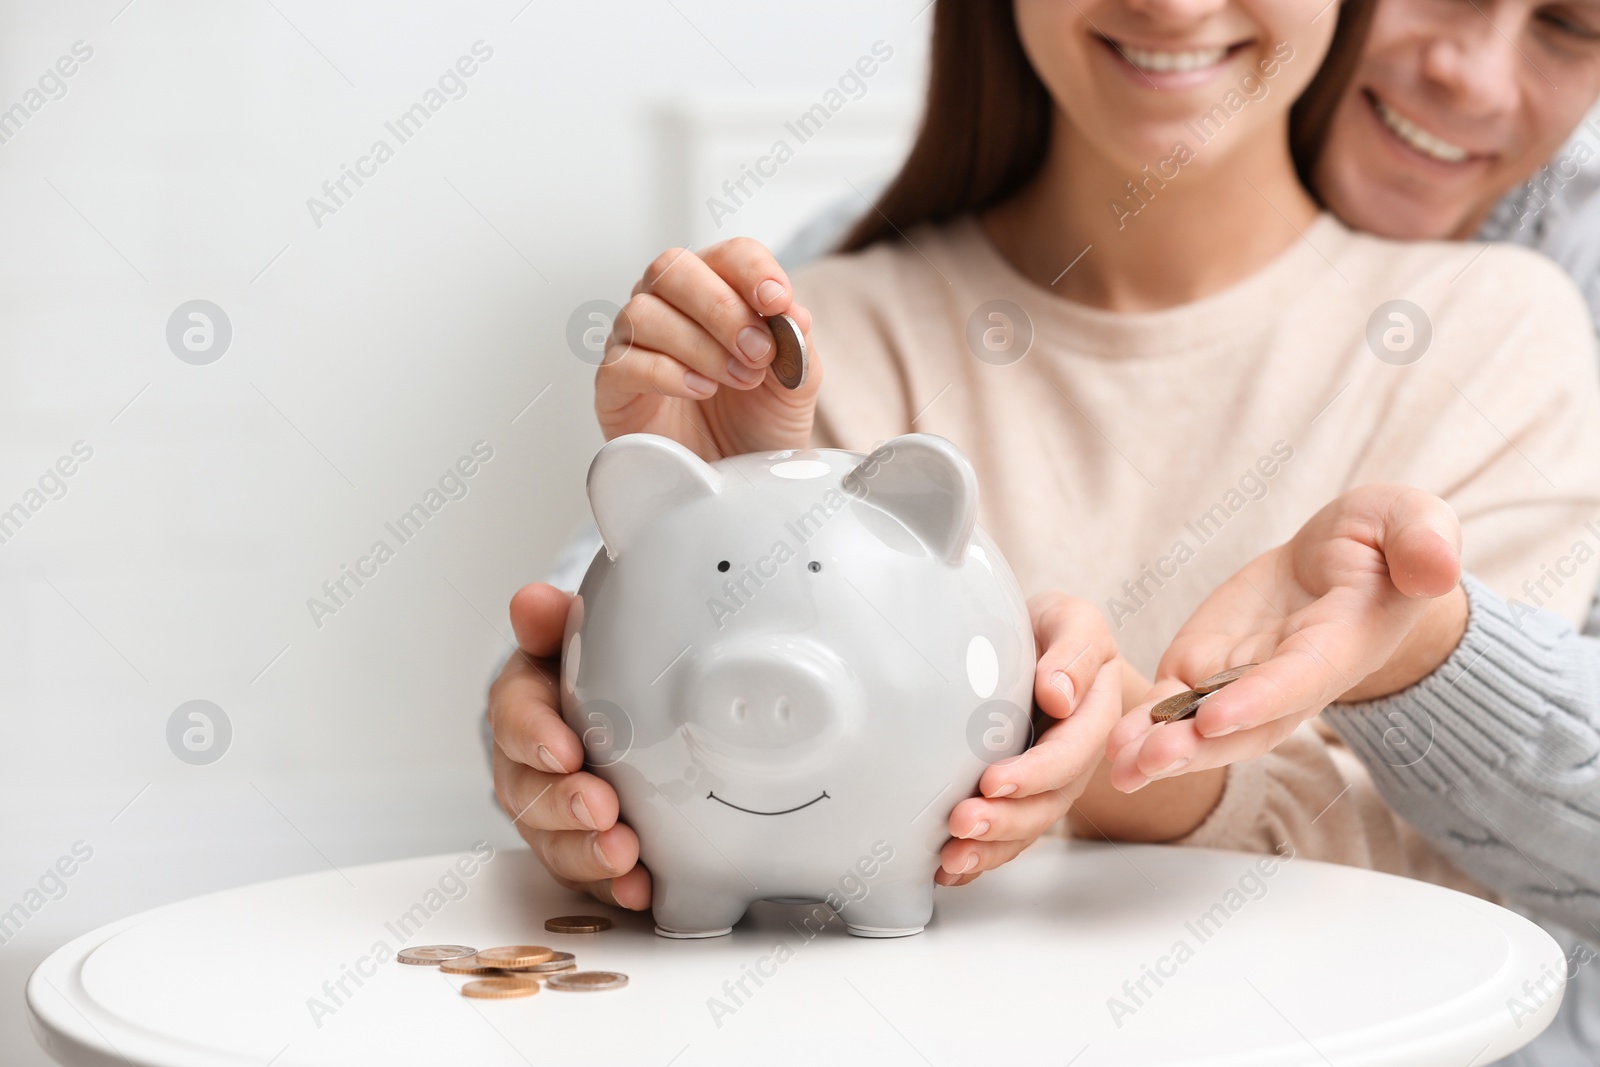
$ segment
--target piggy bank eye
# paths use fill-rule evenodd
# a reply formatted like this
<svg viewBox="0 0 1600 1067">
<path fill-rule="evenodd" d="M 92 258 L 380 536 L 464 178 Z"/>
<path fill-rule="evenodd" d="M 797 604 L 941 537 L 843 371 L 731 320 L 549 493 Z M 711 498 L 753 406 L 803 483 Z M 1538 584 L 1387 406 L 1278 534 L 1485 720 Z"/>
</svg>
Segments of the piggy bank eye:
<svg viewBox="0 0 1600 1067">
<path fill-rule="evenodd" d="M 820 572 L 822 565 L 819 561 L 812 561 L 808 564 L 808 568 L 812 573 Z"/>
<path fill-rule="evenodd" d="M 717 565 L 717 570 L 720 572 L 727 572 L 730 568 L 730 563 L 726 560 L 722 560 Z"/>
</svg>

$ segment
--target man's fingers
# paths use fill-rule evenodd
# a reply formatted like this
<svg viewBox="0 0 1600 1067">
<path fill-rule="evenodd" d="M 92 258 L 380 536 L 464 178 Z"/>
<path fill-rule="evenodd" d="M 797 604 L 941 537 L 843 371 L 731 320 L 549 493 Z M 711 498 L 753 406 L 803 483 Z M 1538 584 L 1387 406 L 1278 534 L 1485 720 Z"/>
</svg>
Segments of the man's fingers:
<svg viewBox="0 0 1600 1067">
<path fill-rule="evenodd" d="M 525 585 L 514 594 L 510 603 L 510 619 L 519 647 L 534 658 L 552 658 L 560 653 L 568 613 L 573 599 L 572 595 L 546 583 L 539 582 Z"/>
<path fill-rule="evenodd" d="M 652 901 L 652 878 L 647 868 L 637 863 L 633 868 L 624 874 L 607 882 L 596 883 L 608 893 L 610 903 L 630 910 L 641 911 L 649 908 Z"/>
<path fill-rule="evenodd" d="M 1285 716 L 1306 717 L 1319 711 L 1362 680 L 1371 668 L 1359 664 L 1360 644 L 1365 636 L 1338 624 L 1308 626 L 1287 637 L 1270 658 L 1205 700 L 1193 719 L 1201 735 L 1214 739 Z"/>
<path fill-rule="evenodd" d="M 1461 529 L 1459 520 L 1446 501 L 1419 489 L 1406 487 L 1396 496 L 1385 519 L 1380 537 L 1380 546 L 1389 570 L 1390 580 L 1406 596 L 1432 598 L 1448 593 L 1460 580 Z"/>
<path fill-rule="evenodd" d="M 1204 738 L 1195 730 L 1193 720 L 1157 725 L 1140 743 L 1127 745 L 1112 762 L 1111 783 L 1118 790 L 1131 793 L 1154 779 L 1224 766 L 1263 755 L 1284 741 L 1309 715 L 1276 719 L 1261 726 L 1213 739 Z"/>
<path fill-rule="evenodd" d="M 1137 742 L 1154 726 L 1150 713 L 1155 704 L 1168 697 L 1185 691 L 1187 685 L 1175 678 L 1158 676 L 1142 703 L 1121 717 L 1112 728 L 1108 736 L 1106 747 L 1106 757 L 1114 762 L 1121 751 L 1128 745 Z"/>
<path fill-rule="evenodd" d="M 619 813 L 618 800 L 612 786 L 595 776 L 584 772 L 560 775 L 546 774 L 513 761 L 497 746 L 494 755 L 496 792 L 503 806 L 514 820 L 543 830 L 604 830 L 615 824 Z"/>
<path fill-rule="evenodd" d="M 528 662 L 521 653 L 513 653 L 489 692 L 489 722 L 497 747 L 517 762 L 551 773 L 563 773 L 579 770 L 585 761 L 581 742 L 560 716 L 556 682 L 548 669 Z"/>
<path fill-rule="evenodd" d="M 552 873 L 576 882 L 585 883 L 616 879 L 632 869 L 638 860 L 638 840 L 632 829 L 624 823 L 618 823 L 605 832 L 581 831 L 535 831 L 524 836 L 539 859 Z"/>
</svg>

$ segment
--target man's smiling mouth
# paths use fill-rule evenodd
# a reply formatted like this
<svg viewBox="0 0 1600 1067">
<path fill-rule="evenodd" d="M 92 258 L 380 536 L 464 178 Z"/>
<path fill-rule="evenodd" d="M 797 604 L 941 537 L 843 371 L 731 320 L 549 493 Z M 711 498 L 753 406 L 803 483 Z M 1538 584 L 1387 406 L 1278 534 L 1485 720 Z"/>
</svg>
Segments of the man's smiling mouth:
<svg viewBox="0 0 1600 1067">
<path fill-rule="evenodd" d="M 736 810 L 756 815 L 773 816 L 791 813 L 810 806 L 824 799 L 831 799 L 825 790 L 818 797 L 797 806 L 779 811 L 766 812 L 747 808 L 734 804 L 716 796 L 714 791 L 708 792 L 707 799 L 714 800 Z"/>
</svg>

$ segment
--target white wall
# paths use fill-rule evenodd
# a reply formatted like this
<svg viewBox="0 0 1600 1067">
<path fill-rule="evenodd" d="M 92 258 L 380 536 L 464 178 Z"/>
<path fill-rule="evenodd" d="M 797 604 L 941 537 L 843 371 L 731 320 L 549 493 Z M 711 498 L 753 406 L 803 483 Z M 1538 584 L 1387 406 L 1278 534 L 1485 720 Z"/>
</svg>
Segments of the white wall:
<svg viewBox="0 0 1600 1067">
<path fill-rule="evenodd" d="M 0 509 L 41 503 L 27 491 L 80 440 L 93 454 L 0 547 L 0 912 L 24 901 L 45 870 L 81 839 L 95 855 L 0 948 L 0 1062 L 43 1063 L 22 1022 L 21 983 L 38 960 L 71 936 L 135 910 L 229 884 L 512 837 L 493 806 L 477 726 L 487 676 L 510 645 L 504 605 L 518 585 L 539 575 L 584 509 L 581 474 L 600 439 L 591 422 L 591 369 L 566 346 L 567 316 L 588 299 L 623 300 L 642 266 L 660 248 L 744 232 L 780 244 L 807 214 L 890 171 L 914 120 L 929 24 L 922 0 L 868 5 L 839 0 L 796 8 L 707 0 L 576 3 L 464 0 L 433 4 L 146 0 L 47 5 L 12 2 L 0 9 L 0 109 L 28 103 L 41 75 L 81 40 L 93 55 L 0 146 Z M 895 51 L 821 133 L 719 229 L 703 203 L 881 39 Z M 206 766 L 184 764 L 167 746 L 168 718 L 195 698 L 223 708 L 234 734 L 223 758 Z M 233 329 L 227 352 L 206 366 L 180 361 L 165 338 L 170 315 L 194 298 L 220 305 Z M 384 529 L 480 440 L 494 456 L 405 546 Z M 406 144 L 384 129 L 481 40 L 493 54 Z M 306 600 L 381 537 L 397 551 L 345 605 L 315 626 Z M 318 227 L 306 202 L 381 137 L 395 154 Z"/>
</svg>

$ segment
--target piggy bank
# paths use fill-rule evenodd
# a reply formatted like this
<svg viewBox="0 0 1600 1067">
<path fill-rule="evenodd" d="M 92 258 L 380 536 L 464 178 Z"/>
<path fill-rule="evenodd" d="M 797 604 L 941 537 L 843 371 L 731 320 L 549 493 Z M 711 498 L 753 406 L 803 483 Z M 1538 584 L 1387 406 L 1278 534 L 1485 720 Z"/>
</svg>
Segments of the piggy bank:
<svg viewBox="0 0 1600 1067">
<path fill-rule="evenodd" d="M 978 493 L 972 466 L 950 442 L 924 433 L 896 437 L 867 455 L 829 448 L 742 455 L 709 464 L 668 438 L 639 434 L 614 439 L 600 450 L 588 471 L 587 492 L 603 543 L 581 584 L 564 636 L 561 690 L 564 719 L 584 741 L 587 767 L 614 786 L 652 878 L 655 931 L 666 937 L 695 938 L 727 934 L 753 901 L 826 902 L 856 936 L 891 937 L 919 933 L 933 914 L 933 877 L 953 806 L 972 794 L 985 767 L 1027 747 L 1036 655 L 1025 599 L 996 546 L 976 524 Z"/>
</svg>

